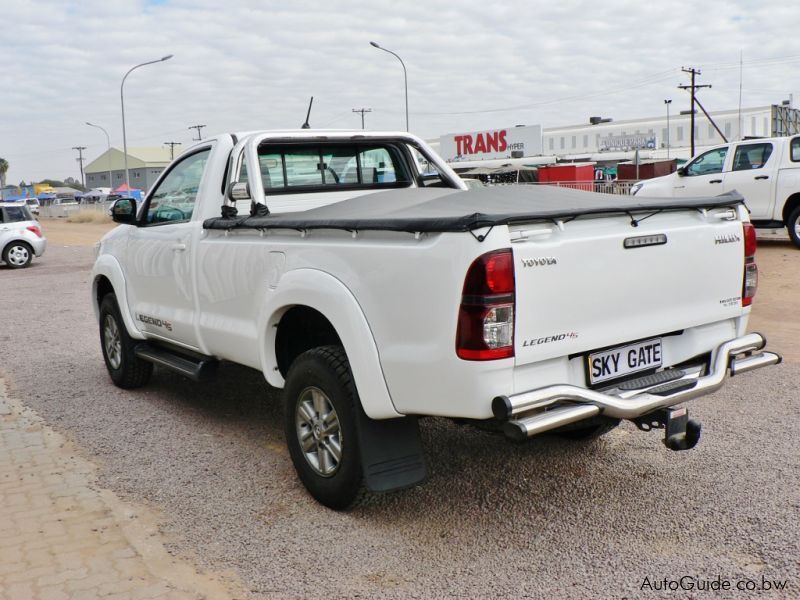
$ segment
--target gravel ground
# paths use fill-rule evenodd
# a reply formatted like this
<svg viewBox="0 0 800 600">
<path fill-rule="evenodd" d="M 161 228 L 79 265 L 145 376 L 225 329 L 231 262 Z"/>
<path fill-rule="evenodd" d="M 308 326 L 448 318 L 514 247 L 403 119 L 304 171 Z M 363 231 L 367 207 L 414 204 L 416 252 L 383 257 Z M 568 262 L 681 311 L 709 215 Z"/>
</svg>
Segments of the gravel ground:
<svg viewBox="0 0 800 600">
<path fill-rule="evenodd" d="M 411 597 L 641 597 L 643 583 L 692 577 L 736 581 L 788 580 L 788 589 L 772 596 L 800 597 L 800 455 L 797 450 L 800 421 L 797 386 L 800 364 L 788 363 L 733 379 L 721 393 L 690 404 L 692 415 L 704 424 L 704 436 L 696 450 L 676 453 L 665 450 L 657 433 L 640 433 L 629 423 L 594 443 L 569 443 L 545 436 L 517 446 L 497 436 L 440 420 L 425 420 L 422 428 L 431 477 L 423 487 L 389 496 L 351 513 L 334 513 L 313 502 L 296 479 L 284 445 L 279 394 L 267 387 L 259 372 L 224 364 L 218 382 L 200 385 L 159 370 L 148 387 L 129 393 L 115 388 L 106 375 L 89 298 L 90 247 L 53 247 L 27 271 L 0 270 L 0 369 L 11 394 L 37 411 L 52 426 L 69 436 L 100 468 L 100 483 L 126 498 L 147 503 L 162 511 L 162 529 L 176 550 L 215 570 L 235 568 L 255 598 Z"/>
</svg>

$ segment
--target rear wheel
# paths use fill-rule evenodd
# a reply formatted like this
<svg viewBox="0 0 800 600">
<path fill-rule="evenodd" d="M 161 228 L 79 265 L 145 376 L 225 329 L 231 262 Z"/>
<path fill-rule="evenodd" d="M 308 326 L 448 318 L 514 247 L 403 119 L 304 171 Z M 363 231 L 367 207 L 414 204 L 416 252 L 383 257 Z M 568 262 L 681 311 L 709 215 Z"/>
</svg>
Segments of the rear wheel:
<svg viewBox="0 0 800 600">
<path fill-rule="evenodd" d="M 787 221 L 787 227 L 789 235 L 795 245 L 800 249 L 800 206 L 797 206 L 791 213 Z"/>
<path fill-rule="evenodd" d="M 287 375 L 284 393 L 284 423 L 288 449 L 299 478 L 312 496 L 323 505 L 339 510 L 351 507 L 365 495 L 356 424 L 356 413 L 359 401 L 346 355 L 340 346 L 325 346 L 310 350 L 300 355 L 292 364 Z"/>
<path fill-rule="evenodd" d="M 119 387 L 126 389 L 131 389 L 143 386 L 149 381 L 153 370 L 153 364 L 138 358 L 135 354 L 136 343 L 130 337 L 126 329 L 114 293 L 105 295 L 100 305 L 100 331 L 101 347 L 105 363 L 113 383 Z"/>
<path fill-rule="evenodd" d="M 34 254 L 31 246 L 24 242 L 16 241 L 7 245 L 3 252 L 3 260 L 10 268 L 15 269 L 27 267 L 31 262 Z"/>
</svg>

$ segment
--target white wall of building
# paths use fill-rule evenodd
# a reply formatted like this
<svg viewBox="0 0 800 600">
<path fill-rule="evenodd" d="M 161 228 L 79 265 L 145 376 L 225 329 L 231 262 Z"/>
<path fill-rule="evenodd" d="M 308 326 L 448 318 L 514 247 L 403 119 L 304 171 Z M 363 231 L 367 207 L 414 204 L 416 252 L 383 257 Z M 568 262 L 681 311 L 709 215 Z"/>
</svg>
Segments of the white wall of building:
<svg viewBox="0 0 800 600">
<path fill-rule="evenodd" d="M 666 109 L 664 115 L 659 117 L 603 123 L 551 128 L 543 129 L 543 153 L 563 156 L 599 153 L 600 139 L 612 135 L 648 134 L 656 136 L 658 148 L 666 150 L 667 146 L 677 149 L 690 147 L 690 115 L 670 114 L 669 123 L 669 134 L 667 130 Z M 768 106 L 741 110 L 741 131 L 739 110 L 711 112 L 713 119 L 729 141 L 748 136 L 770 137 L 771 131 L 771 107 Z M 695 117 L 695 143 L 696 147 L 717 145 L 724 141 L 701 111 Z"/>
</svg>

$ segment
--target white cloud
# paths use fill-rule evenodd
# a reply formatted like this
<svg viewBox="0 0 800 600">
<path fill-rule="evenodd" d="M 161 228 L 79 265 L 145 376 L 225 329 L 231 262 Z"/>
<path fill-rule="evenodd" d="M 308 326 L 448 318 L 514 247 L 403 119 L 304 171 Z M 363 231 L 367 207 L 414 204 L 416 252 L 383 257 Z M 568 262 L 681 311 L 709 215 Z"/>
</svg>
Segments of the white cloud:
<svg viewBox="0 0 800 600">
<path fill-rule="evenodd" d="M 402 129 L 404 125 L 402 68 L 395 58 L 368 45 L 372 39 L 400 54 L 408 67 L 411 130 L 427 138 L 447 132 L 527 123 L 546 127 L 582 123 L 591 115 L 631 118 L 661 114 L 664 98 L 673 98 L 673 110 L 687 107 L 689 95 L 675 87 L 687 80 L 680 66 L 702 67 L 700 82 L 714 84 L 700 96 L 709 110 L 734 108 L 738 104 L 739 51 L 745 60 L 743 105 L 756 106 L 779 102 L 792 93 L 800 100 L 800 41 L 795 34 L 800 8 L 792 3 L 698 2 L 494 2 L 429 0 L 425 2 L 348 2 L 341 0 L 291 2 L 184 0 L 145 1 L 135 0 L 65 2 L 38 0 L 6 0 L 3 4 L 5 30 L 0 45 L 3 57 L 3 82 L 0 86 L 0 155 L 10 161 L 9 181 L 79 175 L 72 146 L 85 145 L 90 160 L 106 148 L 103 134 L 83 124 L 88 120 L 107 127 L 114 145 L 122 146 L 118 87 L 124 72 L 134 64 L 173 53 L 174 59 L 135 71 L 124 86 L 129 145 L 158 145 L 170 139 L 190 144 L 193 123 L 207 124 L 204 134 L 249 129 L 294 127 L 302 124 L 309 95 L 315 95 L 311 126 L 358 127 L 361 121 L 351 108 L 372 107 L 366 121 L 369 128 Z M 774 64 L 749 62 L 772 57 L 788 57 Z"/>
</svg>

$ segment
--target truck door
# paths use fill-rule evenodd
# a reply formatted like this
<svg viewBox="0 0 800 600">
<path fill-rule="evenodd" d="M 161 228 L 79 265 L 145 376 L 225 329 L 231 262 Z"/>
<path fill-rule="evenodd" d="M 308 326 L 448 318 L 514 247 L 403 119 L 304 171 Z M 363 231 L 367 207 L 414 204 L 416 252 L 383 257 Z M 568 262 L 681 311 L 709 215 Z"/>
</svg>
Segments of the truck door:
<svg viewBox="0 0 800 600">
<path fill-rule="evenodd" d="M 724 168 L 729 147 L 725 146 L 710 150 L 698 156 L 686 165 L 674 181 L 674 197 L 692 197 L 715 196 L 723 193 Z"/>
<path fill-rule="evenodd" d="M 742 143 L 735 146 L 732 164 L 730 172 L 726 173 L 723 187 L 725 191 L 737 190 L 744 198 L 746 205 L 751 212 L 751 219 L 771 219 L 775 193 L 775 182 L 778 170 L 774 166 L 779 158 L 773 144 L 769 142 L 758 142 L 756 143 Z"/>
<path fill-rule="evenodd" d="M 192 252 L 193 232 L 202 225 L 198 219 L 192 220 L 197 196 L 202 193 L 204 174 L 211 150 L 210 146 L 197 150 L 171 165 L 170 169 L 148 196 L 142 209 L 140 227 L 132 228 L 128 244 L 127 277 L 130 283 L 127 287 L 132 316 L 141 330 L 154 337 L 158 337 L 196 348 L 198 342 L 193 324 L 194 312 L 194 298 L 190 256 Z"/>
</svg>

